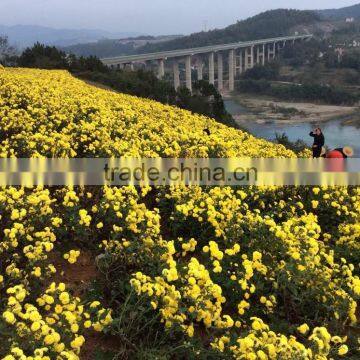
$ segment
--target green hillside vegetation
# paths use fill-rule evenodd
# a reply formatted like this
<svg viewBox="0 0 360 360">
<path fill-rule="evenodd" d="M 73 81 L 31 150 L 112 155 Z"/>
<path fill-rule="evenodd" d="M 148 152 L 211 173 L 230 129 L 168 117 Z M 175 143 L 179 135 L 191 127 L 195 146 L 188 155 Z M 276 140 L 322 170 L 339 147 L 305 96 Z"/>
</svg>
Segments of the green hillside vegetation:
<svg viewBox="0 0 360 360">
<path fill-rule="evenodd" d="M 332 32 L 331 36 L 331 40 L 333 44 L 347 44 L 347 45 L 351 44 L 354 40 L 359 41 L 360 37 L 360 19 L 359 19 L 352 23 L 347 23 L 343 22 L 339 27 Z"/>
<path fill-rule="evenodd" d="M 330 49 L 327 41 L 314 40 L 300 45 L 286 47 L 279 58 L 274 62 L 269 63 L 264 66 L 256 66 L 238 77 L 237 90 L 241 93 L 248 93 L 269 96 L 273 98 L 289 101 L 303 101 L 316 102 L 337 105 L 355 105 L 360 99 L 359 87 L 360 83 L 360 51 L 356 49 L 348 50 L 340 60 L 332 47 Z"/>
<path fill-rule="evenodd" d="M 243 80 L 238 83 L 238 90 L 241 92 L 247 92 L 265 95 L 288 101 L 299 101 L 320 102 L 335 105 L 354 105 L 359 99 L 359 95 L 352 94 L 351 92 L 340 88 L 335 88 L 331 86 L 316 84 L 303 84 L 299 85 L 291 84 L 272 84 L 271 82 L 264 80 Z"/>
<path fill-rule="evenodd" d="M 345 19 L 343 18 L 349 17 L 360 18 L 360 4 L 350 6 L 337 9 L 331 9 L 321 10 L 317 11 L 318 14 L 324 18 L 339 19 Z"/>
<path fill-rule="evenodd" d="M 149 37 L 149 42 L 144 46 L 130 42 L 122 45 L 118 40 L 106 39 L 91 43 L 74 45 L 62 49 L 66 52 L 74 54 L 78 56 L 88 56 L 93 55 L 99 58 L 161 51 L 204 46 L 215 44 L 235 42 L 290 35 L 295 33 L 295 31 L 303 32 L 308 31 L 321 38 L 325 35 L 330 35 L 328 28 L 334 27 L 330 37 L 335 41 L 342 42 L 346 40 L 351 40 L 358 36 L 360 32 L 358 23 L 345 23 L 345 17 L 353 17 L 357 18 L 360 11 L 360 5 L 333 10 L 309 11 L 304 11 L 289 9 L 280 9 L 268 11 L 238 22 L 223 29 L 217 29 L 205 32 L 194 33 L 188 36 L 180 37 L 166 41 L 157 42 L 153 42 L 154 38 Z"/>
<path fill-rule="evenodd" d="M 100 41 L 90 43 L 78 44 L 62 48 L 65 52 L 74 54 L 78 56 L 96 56 L 102 58 L 122 55 L 126 55 L 130 54 L 134 52 L 134 48 L 133 44 L 129 42 L 125 44 L 121 43 L 117 40 L 110 39 L 98 40 Z"/>
<path fill-rule="evenodd" d="M 96 56 L 100 58 L 111 57 L 123 55 L 129 55 L 135 53 L 137 48 L 148 42 L 149 43 L 156 43 L 168 41 L 181 37 L 181 35 L 169 35 L 165 36 L 140 36 L 121 40 L 117 39 L 102 39 L 95 42 L 82 43 L 60 48 L 64 51 L 69 54 L 73 54 L 77 56 Z"/>
<path fill-rule="evenodd" d="M 278 9 L 265 12 L 242 21 L 240 21 L 223 29 L 218 29 L 206 32 L 197 33 L 167 42 L 159 44 L 146 45 L 138 49 L 138 53 L 143 53 L 205 46 L 215 44 L 227 43 L 275 37 L 288 35 L 295 26 L 300 25 L 309 24 L 320 21 L 320 16 L 314 12 L 310 11 L 291 10 L 283 9 Z"/>
</svg>

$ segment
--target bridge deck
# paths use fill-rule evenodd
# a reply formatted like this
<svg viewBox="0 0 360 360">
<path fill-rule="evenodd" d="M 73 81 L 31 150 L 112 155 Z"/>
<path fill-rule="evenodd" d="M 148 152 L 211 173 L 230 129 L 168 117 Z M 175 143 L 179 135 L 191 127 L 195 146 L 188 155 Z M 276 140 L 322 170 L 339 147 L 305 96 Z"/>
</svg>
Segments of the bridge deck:
<svg viewBox="0 0 360 360">
<path fill-rule="evenodd" d="M 145 61 L 181 57 L 190 55 L 203 54 L 211 52 L 222 51 L 241 48 L 244 48 L 255 45 L 261 45 L 270 43 L 274 42 L 287 41 L 310 38 L 314 35 L 297 35 L 295 36 L 280 37 L 274 38 L 264 39 L 242 42 L 208 46 L 195 48 L 174 50 L 154 53 L 140 54 L 134 55 L 106 58 L 100 59 L 104 64 L 109 65 L 120 64 Z"/>
</svg>

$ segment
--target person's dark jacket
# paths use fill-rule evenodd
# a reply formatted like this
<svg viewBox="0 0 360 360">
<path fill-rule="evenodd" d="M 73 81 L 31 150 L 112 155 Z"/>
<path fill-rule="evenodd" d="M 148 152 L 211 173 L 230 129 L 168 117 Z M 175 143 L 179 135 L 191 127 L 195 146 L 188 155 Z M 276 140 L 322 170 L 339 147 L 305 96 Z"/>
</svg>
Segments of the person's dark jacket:
<svg viewBox="0 0 360 360">
<path fill-rule="evenodd" d="M 312 133 L 311 131 L 309 135 L 314 138 L 314 142 L 313 145 L 315 145 L 319 148 L 324 146 L 325 142 L 325 138 L 323 134 L 321 133 L 320 135 Z"/>
</svg>

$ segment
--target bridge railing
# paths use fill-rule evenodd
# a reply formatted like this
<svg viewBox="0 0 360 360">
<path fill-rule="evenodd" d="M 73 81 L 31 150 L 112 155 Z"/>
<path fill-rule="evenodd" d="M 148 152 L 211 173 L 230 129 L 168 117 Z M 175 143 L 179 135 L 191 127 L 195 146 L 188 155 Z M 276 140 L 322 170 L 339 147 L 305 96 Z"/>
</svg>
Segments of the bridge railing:
<svg viewBox="0 0 360 360">
<path fill-rule="evenodd" d="M 223 51 L 228 50 L 234 49 L 245 48 L 252 46 L 267 44 L 276 42 L 296 40 L 303 40 L 314 36 L 310 34 L 308 35 L 299 35 L 264 39 L 224 44 L 193 48 L 173 50 L 153 53 L 149 53 L 132 55 L 104 58 L 100 60 L 107 65 L 115 64 L 128 63 L 139 61 L 157 60 L 171 58 L 181 57 L 190 55 L 194 55 L 205 54 L 211 52 Z"/>
<path fill-rule="evenodd" d="M 233 91 L 235 87 L 235 81 L 236 75 L 253 67 L 257 64 L 265 64 L 266 60 L 270 61 L 274 59 L 279 50 L 285 45 L 287 41 L 305 40 L 311 38 L 313 35 L 297 35 L 282 37 L 224 44 L 186 49 L 182 49 L 153 53 L 123 56 L 101 59 L 106 66 L 122 68 L 128 64 L 134 69 L 134 64 L 145 63 L 145 68 L 148 64 L 146 62 L 155 61 L 159 62 L 157 71 L 159 80 L 164 78 L 166 69 L 172 66 L 174 85 L 176 90 L 181 84 L 181 76 L 179 66 L 179 62 L 183 61 L 185 65 L 185 79 L 182 80 L 190 91 L 192 90 L 192 83 L 193 69 L 196 68 L 198 81 L 203 79 L 203 68 L 206 63 L 207 67 L 209 83 L 216 85 L 221 92 L 224 88 L 224 68 L 228 69 L 227 77 L 229 90 Z M 173 59 L 167 68 L 164 61 L 168 59 Z M 225 66 L 223 57 L 226 53 L 228 60 Z M 217 79 L 215 76 L 215 62 L 217 70 Z M 203 55 L 207 55 L 209 59 L 205 60 Z M 218 58 L 215 61 L 215 52 Z"/>
</svg>

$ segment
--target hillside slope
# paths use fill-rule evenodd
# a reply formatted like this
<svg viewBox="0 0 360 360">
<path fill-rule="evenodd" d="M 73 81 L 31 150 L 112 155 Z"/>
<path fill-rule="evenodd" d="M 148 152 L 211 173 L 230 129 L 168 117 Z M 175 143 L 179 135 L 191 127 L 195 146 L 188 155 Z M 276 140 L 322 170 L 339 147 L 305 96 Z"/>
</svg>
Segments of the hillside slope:
<svg viewBox="0 0 360 360">
<path fill-rule="evenodd" d="M 328 18 L 340 20 L 344 19 L 348 17 L 360 18 L 360 3 L 354 5 L 337 9 L 332 9 L 318 10 L 317 13 L 323 17 Z"/>
<path fill-rule="evenodd" d="M 203 46 L 214 44 L 229 43 L 233 42 L 275 37 L 278 36 L 284 36 L 290 34 L 293 28 L 298 25 L 311 24 L 320 20 L 320 16 L 311 11 L 290 10 L 284 9 L 278 9 L 265 12 L 242 21 L 240 21 L 223 29 L 218 29 L 206 32 L 195 33 L 175 40 L 160 44 L 150 45 L 146 45 L 138 50 L 139 53 L 153 52 L 167 50 L 171 50 Z"/>
<path fill-rule="evenodd" d="M 173 360 L 196 359 L 292 359 L 303 360 L 358 359 L 358 305 L 360 297 L 359 260 L 360 187 L 261 187 L 160 186 L 10 187 L 1 186 L 0 191 L 0 360 L 33 360 L 154 359 Z M 24 69 L 4 69 L 0 67 L 0 157 L 71 157 L 166 156 L 170 157 L 295 156 L 291 151 L 183 110 L 142 99 L 92 87 L 62 71 L 47 71 Z M 8 162 L 10 171 L 16 171 L 14 162 Z M 210 128 L 211 134 L 204 137 L 204 127 Z"/>
<path fill-rule="evenodd" d="M 31 157 L 41 155 L 49 157 L 86 157 L 99 155 L 105 157 L 109 155 L 117 156 L 176 157 L 220 157 L 243 156 L 256 157 L 295 156 L 292 152 L 283 147 L 254 137 L 246 133 L 224 126 L 211 119 L 174 107 L 168 106 L 149 100 L 96 88 L 74 78 L 66 71 L 51 71 L 9 68 L 0 70 L 0 85 L 5 84 L 1 89 L 5 93 L 14 87 L 21 98 L 24 110 L 23 118 L 27 120 L 19 124 L 17 108 L 9 111 L 6 106 L 0 107 L 0 118 L 7 118 L 6 126 L 0 130 L 1 148 L 0 156 L 8 157 L 13 154 L 18 157 Z M 204 137 L 204 128 L 211 129 L 212 136 Z M 36 110 L 44 108 L 44 104 L 50 104 L 45 113 Z M 36 131 L 40 128 L 44 129 L 41 136 Z M 49 118 L 60 119 L 57 121 L 49 121 Z"/>
<path fill-rule="evenodd" d="M 68 53 L 74 54 L 78 56 L 96 56 L 100 58 L 118 56 L 123 55 L 127 55 L 131 54 L 135 52 L 137 48 L 143 46 L 148 43 L 150 44 L 173 40 L 173 39 L 181 37 L 181 35 L 170 35 L 168 36 L 160 36 L 156 37 L 148 36 L 134 38 L 122 39 L 123 40 L 115 39 L 106 39 L 98 40 L 97 42 L 81 43 L 68 46 L 62 48 L 62 50 Z"/>
</svg>

